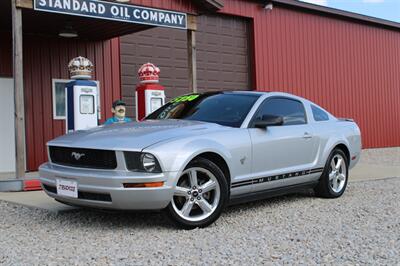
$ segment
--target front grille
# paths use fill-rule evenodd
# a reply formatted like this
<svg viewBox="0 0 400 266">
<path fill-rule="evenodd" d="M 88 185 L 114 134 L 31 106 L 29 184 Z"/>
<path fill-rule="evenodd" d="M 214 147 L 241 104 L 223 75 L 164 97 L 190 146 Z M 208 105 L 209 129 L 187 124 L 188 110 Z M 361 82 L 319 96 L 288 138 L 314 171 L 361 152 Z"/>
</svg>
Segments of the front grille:
<svg viewBox="0 0 400 266">
<path fill-rule="evenodd" d="M 44 189 L 48 191 L 49 192 L 56 194 L 57 194 L 56 187 L 47 185 L 45 184 L 43 184 Z"/>
<path fill-rule="evenodd" d="M 78 198 L 81 199 L 91 200 L 96 201 L 100 201 L 111 202 L 111 196 L 108 194 L 96 193 L 90 192 L 86 192 L 78 191 Z"/>
<path fill-rule="evenodd" d="M 106 169 L 115 169 L 117 166 L 116 156 L 114 151 L 90 149 L 76 148 L 62 147 L 50 146 L 49 148 L 50 158 L 52 162 L 58 164 L 68 166 L 79 167 L 83 168 Z"/>
<path fill-rule="evenodd" d="M 90 192 L 78 191 L 78 197 L 79 199 L 83 199 L 97 201 L 111 202 L 111 196 L 108 194 L 98 193 Z M 43 184 L 44 189 L 52 193 L 57 194 L 57 192 L 56 187 Z"/>
</svg>

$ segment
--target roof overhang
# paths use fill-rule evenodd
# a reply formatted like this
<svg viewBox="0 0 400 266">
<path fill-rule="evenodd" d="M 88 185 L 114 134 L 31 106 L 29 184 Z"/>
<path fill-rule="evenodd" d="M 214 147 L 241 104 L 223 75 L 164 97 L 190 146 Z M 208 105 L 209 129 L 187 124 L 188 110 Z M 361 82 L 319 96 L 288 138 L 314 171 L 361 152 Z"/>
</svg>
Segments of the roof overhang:
<svg viewBox="0 0 400 266">
<path fill-rule="evenodd" d="M 121 4 L 114 1 L 100 1 L 86 0 L 97 4 L 106 6 L 106 14 L 101 15 L 97 13 L 93 16 L 82 13 L 77 14 L 75 10 L 60 10 L 62 11 L 52 10 L 52 6 L 46 7 L 51 9 L 41 10 L 38 5 L 39 1 L 37 1 L 35 10 L 33 0 L 16 0 L 17 7 L 22 9 L 22 17 L 23 33 L 31 35 L 58 37 L 59 33 L 67 29 L 79 33 L 76 39 L 85 40 L 104 40 L 137 32 L 157 26 L 171 27 L 175 28 L 186 29 L 190 23 L 189 19 L 184 18 L 190 17 L 185 13 L 169 10 L 165 10 L 157 8 L 151 8 L 129 4 Z M 7 32 L 11 32 L 11 1 L 0 1 L 0 31 Z M 151 23 L 142 19 L 135 20 L 136 16 L 132 15 L 137 9 L 139 13 L 144 10 L 149 14 L 151 12 L 157 12 L 157 18 L 161 18 L 161 15 L 169 14 L 170 19 L 168 24 L 164 22 Z M 120 12 L 131 19 L 120 19 L 111 17 L 111 13 L 107 16 L 107 12 L 110 12 L 114 6 L 120 8 Z M 184 19 L 179 19 L 180 24 L 179 27 L 171 24 L 175 20 L 172 20 L 173 15 L 175 18 L 183 16 Z"/>
<path fill-rule="evenodd" d="M 32 9 L 23 9 L 23 34 L 52 36 L 57 37 L 61 30 L 70 25 L 78 34 L 77 39 L 86 40 L 104 40 L 140 31 L 151 28 L 151 26 L 138 24 L 127 23 L 82 17 L 51 13 L 39 12 Z"/>
<path fill-rule="evenodd" d="M 196 0 L 197 4 L 201 6 L 201 7 L 210 11 L 214 11 L 214 12 L 219 10 L 223 8 L 224 7 L 224 3 L 223 0 Z"/>
</svg>

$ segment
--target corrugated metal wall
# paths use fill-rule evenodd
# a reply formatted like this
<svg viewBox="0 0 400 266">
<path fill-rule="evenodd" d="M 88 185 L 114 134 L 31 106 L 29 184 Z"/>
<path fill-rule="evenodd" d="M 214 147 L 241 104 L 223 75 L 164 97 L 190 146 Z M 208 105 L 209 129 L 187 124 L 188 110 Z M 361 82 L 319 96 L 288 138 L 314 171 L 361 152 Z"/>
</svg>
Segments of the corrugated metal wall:
<svg viewBox="0 0 400 266">
<path fill-rule="evenodd" d="M 113 100 L 120 98 L 120 74 L 119 51 L 119 40 L 117 39 L 101 42 L 90 42 L 76 41 L 61 39 L 25 36 L 24 39 L 24 81 L 25 103 L 26 135 L 27 159 L 27 168 L 29 171 L 36 170 L 39 165 L 47 160 L 47 156 L 45 147 L 45 143 L 50 140 L 65 133 L 65 124 L 64 120 L 53 120 L 52 93 L 52 79 L 68 79 L 69 75 L 67 67 L 69 60 L 79 55 L 87 57 L 95 64 L 95 79 L 100 81 L 100 88 L 102 112 L 102 122 L 106 116 L 108 117 L 112 115 L 110 110 Z M 2 65 L 0 76 L 12 76 L 11 65 L 6 66 Z M 11 56 L 2 52 L 1 63 L 8 62 L 2 58 L 7 58 Z M 1 48 L 10 47 L 12 43 L 8 43 L 1 41 Z"/>
<path fill-rule="evenodd" d="M 396 146 L 400 146 L 400 32 L 358 22 L 320 15 L 276 6 L 271 10 L 265 10 L 262 5 L 246 1 L 233 0 L 225 1 L 226 5 L 222 12 L 253 17 L 254 31 L 254 44 L 256 89 L 261 91 L 268 90 L 290 92 L 304 97 L 314 101 L 331 112 L 336 116 L 354 118 L 361 128 L 364 148 Z"/>
</svg>

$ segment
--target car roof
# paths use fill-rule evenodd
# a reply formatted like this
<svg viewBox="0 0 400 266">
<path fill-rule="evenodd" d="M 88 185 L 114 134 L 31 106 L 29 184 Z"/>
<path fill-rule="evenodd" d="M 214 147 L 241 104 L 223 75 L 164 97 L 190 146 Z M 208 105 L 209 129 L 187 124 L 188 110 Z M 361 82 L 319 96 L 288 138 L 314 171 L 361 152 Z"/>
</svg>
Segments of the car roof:
<svg viewBox="0 0 400 266">
<path fill-rule="evenodd" d="M 252 95 L 252 96 L 256 95 L 260 96 L 265 94 L 268 92 L 254 91 L 237 91 L 229 90 L 225 91 L 219 90 L 221 91 L 210 91 L 201 93 L 199 93 L 204 95 L 211 94 L 235 94 L 248 95 Z"/>
<path fill-rule="evenodd" d="M 266 95 L 285 96 L 289 97 L 305 99 L 301 97 L 296 95 L 284 92 L 274 91 L 245 91 L 240 90 L 236 91 L 232 90 L 222 91 L 210 91 L 202 93 L 199 94 L 232 94 L 251 95 L 255 95 L 259 96 Z"/>
<path fill-rule="evenodd" d="M 200 93 L 195 93 L 205 95 L 210 94 L 236 94 L 252 96 L 260 96 L 258 97 L 265 96 L 261 98 L 265 98 L 268 96 L 278 96 L 289 97 L 306 102 L 311 102 L 304 98 L 296 95 L 284 92 L 274 91 L 248 91 L 240 90 L 236 91 L 232 90 L 227 90 L 225 91 L 219 90 L 217 91 L 211 91 Z"/>
</svg>

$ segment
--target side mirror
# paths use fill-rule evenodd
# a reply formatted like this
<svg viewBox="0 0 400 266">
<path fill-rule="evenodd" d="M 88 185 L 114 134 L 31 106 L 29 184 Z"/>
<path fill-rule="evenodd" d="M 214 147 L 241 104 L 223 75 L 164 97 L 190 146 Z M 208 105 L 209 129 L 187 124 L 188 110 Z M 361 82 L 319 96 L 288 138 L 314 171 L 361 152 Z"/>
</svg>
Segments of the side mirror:
<svg viewBox="0 0 400 266">
<path fill-rule="evenodd" d="M 283 124 L 283 118 L 282 116 L 268 115 L 263 115 L 261 119 L 256 120 L 254 124 L 254 127 L 264 129 L 269 126 L 279 126 Z"/>
</svg>

